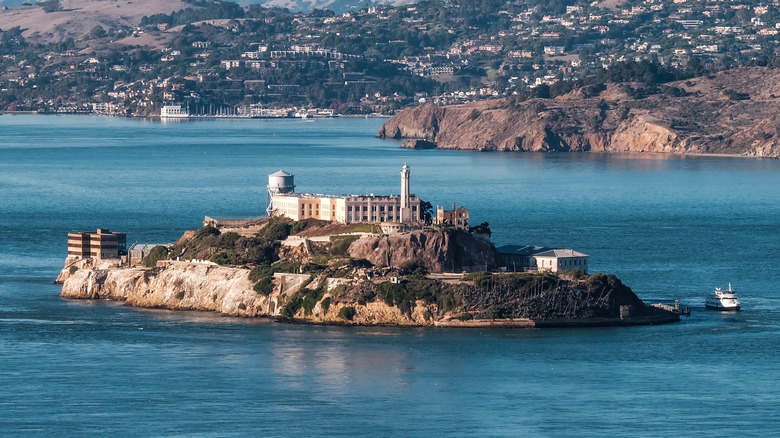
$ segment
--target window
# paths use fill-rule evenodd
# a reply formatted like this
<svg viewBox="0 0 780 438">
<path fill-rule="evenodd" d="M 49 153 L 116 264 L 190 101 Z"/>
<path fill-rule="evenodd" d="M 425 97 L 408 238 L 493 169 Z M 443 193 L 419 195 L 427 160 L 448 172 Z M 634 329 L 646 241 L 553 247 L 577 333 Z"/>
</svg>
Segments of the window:
<svg viewBox="0 0 780 438">
<path fill-rule="evenodd" d="M 384 206 L 380 206 L 379 209 L 380 212 L 384 212 L 385 211 L 385 207 Z"/>
<path fill-rule="evenodd" d="M 348 212 L 352 212 L 352 206 L 348 206 L 347 209 Z"/>
<path fill-rule="evenodd" d="M 388 210 L 386 211 L 391 212 L 393 211 L 393 206 L 388 206 Z"/>
</svg>

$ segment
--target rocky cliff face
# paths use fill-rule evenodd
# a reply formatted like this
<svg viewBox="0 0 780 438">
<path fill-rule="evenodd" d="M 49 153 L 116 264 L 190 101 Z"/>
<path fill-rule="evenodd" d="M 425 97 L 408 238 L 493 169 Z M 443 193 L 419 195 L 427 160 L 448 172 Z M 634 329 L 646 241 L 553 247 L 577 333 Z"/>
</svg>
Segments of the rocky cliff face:
<svg viewBox="0 0 780 438">
<path fill-rule="evenodd" d="M 268 296 L 259 294 L 253 290 L 254 282 L 249 281 L 249 269 L 225 267 L 185 262 L 173 262 L 154 270 L 147 270 L 142 268 L 92 267 L 81 268 L 72 274 L 65 273 L 61 296 L 70 299 L 106 299 L 125 302 L 129 306 L 148 308 L 213 311 L 229 316 L 278 318 L 284 316 L 284 307 L 291 297 L 310 281 L 312 276 L 304 274 L 276 274 L 274 291 Z M 309 315 L 303 308 L 294 313 L 295 319 L 317 323 L 348 323 L 370 325 L 429 325 L 433 323 L 430 319 L 426 321 L 423 315 L 429 308 L 425 303 L 419 303 L 408 316 L 396 308 L 379 301 L 365 303 L 335 303 L 324 308 L 323 301 L 334 302 L 332 292 L 341 285 L 351 283 L 344 279 L 324 280 L 326 291 Z M 339 315 L 340 311 L 349 304 L 353 306 L 355 312 L 351 319 L 347 320 Z"/>
<path fill-rule="evenodd" d="M 724 72 L 709 78 L 700 78 L 664 85 L 670 91 L 639 99 L 630 98 L 625 91 L 632 85 L 610 85 L 596 96 L 588 97 L 576 92 L 553 99 L 538 99 L 514 105 L 510 100 L 493 100 L 464 105 L 443 107 L 427 104 L 402 111 L 383 125 L 378 134 L 382 138 L 419 139 L 423 142 L 408 142 L 406 147 L 429 146 L 432 142 L 437 148 L 489 151 L 530 151 L 534 152 L 575 151 L 728 154 L 761 157 L 780 157 L 780 132 L 777 127 L 780 106 L 780 71 L 757 67 Z"/>
<path fill-rule="evenodd" d="M 412 263 L 422 264 L 429 272 L 439 273 L 444 271 L 455 272 L 459 271 L 466 267 L 481 267 L 482 270 L 496 266 L 496 252 L 493 246 L 488 243 L 473 237 L 470 233 L 460 230 L 453 230 L 449 232 L 433 231 L 416 231 L 411 233 L 383 236 L 366 236 L 352 243 L 349 248 L 349 256 L 356 259 L 365 259 L 375 266 L 399 267 Z"/>
</svg>

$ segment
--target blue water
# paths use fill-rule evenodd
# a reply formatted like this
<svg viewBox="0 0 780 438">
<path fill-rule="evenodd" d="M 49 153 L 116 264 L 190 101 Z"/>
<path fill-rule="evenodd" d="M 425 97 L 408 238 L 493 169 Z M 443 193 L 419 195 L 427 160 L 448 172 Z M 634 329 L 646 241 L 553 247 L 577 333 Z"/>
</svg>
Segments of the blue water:
<svg viewBox="0 0 780 438">
<path fill-rule="evenodd" d="M 780 161 L 717 157 L 674 157 L 586 154 L 523 154 L 401 150 L 396 142 L 373 138 L 383 119 L 207 121 L 174 124 L 109 118 L 4 115 L 0 117 L 0 435 L 78 436 L 114 434 L 140 436 L 631 436 L 641 435 L 772 436 L 780 435 L 780 286 Z M 296 326 L 198 313 L 129 309 L 117 303 L 61 300 L 53 282 L 66 256 L 66 233 L 103 227 L 128 233 L 128 241 L 174 241 L 185 230 L 199 227 L 204 215 L 223 217 L 259 216 L 264 211 L 266 175 L 281 168 L 296 175 L 297 190 L 327 193 L 398 193 L 402 164 L 412 166 L 411 190 L 434 204 L 468 206 L 473 223 L 489 221 L 495 242 L 570 247 L 591 255 L 590 270 L 616 274 L 646 301 L 686 302 L 694 312 L 680 323 L 663 326 L 566 330 L 475 330 Z M 723 315 L 703 309 L 705 293 L 730 283 L 740 291 L 744 311 Z"/>
</svg>

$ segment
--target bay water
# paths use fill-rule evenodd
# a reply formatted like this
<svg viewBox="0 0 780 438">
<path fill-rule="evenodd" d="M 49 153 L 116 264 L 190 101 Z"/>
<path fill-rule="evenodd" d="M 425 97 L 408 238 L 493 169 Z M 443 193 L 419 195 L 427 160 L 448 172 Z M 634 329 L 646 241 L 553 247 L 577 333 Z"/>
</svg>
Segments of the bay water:
<svg viewBox="0 0 780 438">
<path fill-rule="evenodd" d="M 0 116 L 0 435 L 253 436 L 653 436 L 674 434 L 717 436 L 777 436 L 780 432 L 780 161 L 732 157 L 595 154 L 529 154 L 399 149 L 399 142 L 373 138 L 384 119 L 266 120 L 218 120 L 176 123 L 81 116 L 6 115 Z M 297 192 L 399 194 L 400 170 L 405 162 L 411 166 L 411 191 L 435 205 L 466 205 L 473 224 L 489 222 L 495 244 L 517 243 L 571 248 L 591 255 L 590 271 L 615 274 L 645 301 L 671 303 L 677 298 L 693 311 L 679 323 L 661 326 L 546 330 L 334 327 L 290 325 L 204 313 L 133 309 L 108 301 L 63 301 L 53 280 L 65 262 L 67 233 L 105 228 L 128 233 L 128 242 L 174 242 L 185 230 L 199 228 L 204 217 L 259 217 L 265 210 L 267 175 L 281 169 L 294 174 Z M 703 308 L 705 294 L 732 283 L 745 309 L 736 313 L 717 313 Z"/>
</svg>

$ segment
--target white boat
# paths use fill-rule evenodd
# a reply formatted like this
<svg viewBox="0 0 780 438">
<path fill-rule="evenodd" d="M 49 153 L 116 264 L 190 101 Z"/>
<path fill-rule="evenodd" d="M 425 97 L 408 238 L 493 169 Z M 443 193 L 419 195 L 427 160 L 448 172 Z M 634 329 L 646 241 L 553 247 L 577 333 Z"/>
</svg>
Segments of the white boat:
<svg viewBox="0 0 780 438">
<path fill-rule="evenodd" d="M 723 290 L 720 288 L 716 288 L 712 294 L 708 295 L 705 301 L 705 306 L 712 309 L 725 311 L 732 310 L 740 310 L 740 303 L 731 287 L 730 282 L 728 290 Z"/>
</svg>

